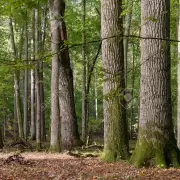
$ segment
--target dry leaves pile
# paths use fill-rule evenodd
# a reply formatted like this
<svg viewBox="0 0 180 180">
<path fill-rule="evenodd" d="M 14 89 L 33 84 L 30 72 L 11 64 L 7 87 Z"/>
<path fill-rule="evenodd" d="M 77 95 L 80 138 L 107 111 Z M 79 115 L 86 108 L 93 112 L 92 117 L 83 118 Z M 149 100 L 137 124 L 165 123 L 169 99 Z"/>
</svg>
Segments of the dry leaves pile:
<svg viewBox="0 0 180 180">
<path fill-rule="evenodd" d="M 175 168 L 167 169 L 158 169 L 154 168 L 148 169 L 143 168 L 139 169 L 125 163 L 106 163 L 101 161 L 96 158 L 77 158 L 64 154 L 27 153 L 20 155 L 5 154 L 1 153 L 0 156 L 0 179 L 4 180 L 8 179 L 9 180 L 33 180 L 50 180 L 110 180 L 152 180 L 150 179 L 159 180 L 180 180 L 180 169 L 173 169 Z"/>
</svg>

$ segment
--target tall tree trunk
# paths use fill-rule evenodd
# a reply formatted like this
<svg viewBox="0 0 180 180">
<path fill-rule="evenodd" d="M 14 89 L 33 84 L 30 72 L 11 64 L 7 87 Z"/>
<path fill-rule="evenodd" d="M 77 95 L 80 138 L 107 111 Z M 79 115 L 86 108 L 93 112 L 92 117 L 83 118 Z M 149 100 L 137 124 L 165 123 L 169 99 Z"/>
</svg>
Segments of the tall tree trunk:
<svg viewBox="0 0 180 180">
<path fill-rule="evenodd" d="M 59 17 L 61 12 L 60 11 L 59 5 L 60 1 L 56 0 L 49 0 L 50 8 L 50 16 L 51 36 L 51 47 L 53 55 L 52 60 L 52 64 L 51 83 L 51 131 L 50 150 L 52 151 L 59 152 L 60 150 L 60 117 L 59 98 L 59 71 L 60 51 L 60 44 L 61 40 L 60 33 L 60 25 L 59 27 L 60 21 L 60 17 Z"/>
<path fill-rule="evenodd" d="M 27 141 L 28 132 L 27 129 L 28 131 L 28 68 L 27 70 L 28 62 L 28 26 L 26 21 L 25 28 L 25 65 L 24 80 L 24 120 L 23 124 L 24 130 L 24 137 Z"/>
<path fill-rule="evenodd" d="M 104 76 L 103 89 L 104 101 L 103 105 L 104 109 L 104 149 L 102 158 L 107 161 L 115 161 L 119 159 L 125 159 L 129 156 L 128 149 L 128 144 L 127 127 L 124 110 L 124 100 L 121 95 L 125 87 L 124 76 L 124 66 L 123 43 L 123 39 L 118 36 L 123 35 L 122 19 L 120 15 L 122 11 L 122 1 L 118 0 L 101 0 L 101 27 L 102 39 L 104 39 L 102 42 L 102 55 Z M 113 36 L 115 38 L 107 38 Z"/>
<path fill-rule="evenodd" d="M 125 87 L 127 87 L 127 79 L 128 63 L 128 51 L 129 39 L 128 37 L 130 33 L 130 29 L 132 16 L 133 6 L 134 1 L 129 1 L 127 0 L 126 2 L 127 6 L 127 10 L 126 8 L 127 13 L 125 17 L 125 28 L 124 35 L 126 36 L 124 40 L 124 53 L 125 69 Z"/>
<path fill-rule="evenodd" d="M 36 27 L 35 36 L 35 43 L 36 59 L 36 64 L 35 77 L 36 81 L 35 79 L 36 85 L 35 83 L 36 97 L 36 140 L 37 150 L 40 150 L 41 146 L 41 104 L 40 87 L 40 77 L 39 73 L 40 67 L 40 61 L 39 57 L 40 51 L 40 36 L 39 38 L 40 32 L 39 34 L 40 29 L 39 14 L 39 6 L 38 9 L 35 10 L 35 29 Z"/>
<path fill-rule="evenodd" d="M 43 10 L 43 17 L 42 24 L 41 41 L 41 56 L 42 58 L 40 62 L 40 89 L 41 105 L 41 138 L 44 142 L 46 140 L 45 125 L 45 119 L 44 102 L 44 85 L 43 68 L 43 63 L 45 47 L 45 38 L 46 24 L 46 20 L 47 10 L 46 6 Z"/>
<path fill-rule="evenodd" d="M 24 138 L 23 125 L 21 110 L 21 103 L 20 96 L 19 79 L 19 74 L 17 70 L 15 70 L 14 77 L 14 84 L 15 98 L 16 106 L 15 104 L 16 110 L 18 123 L 19 137 Z M 12 19 L 10 16 L 9 21 L 9 25 L 10 37 L 11 49 L 12 53 L 13 61 L 16 62 L 17 56 L 16 50 L 14 37 L 14 33 L 12 21 Z"/>
<path fill-rule="evenodd" d="M 36 139 L 36 129 L 35 112 L 35 103 L 36 105 L 35 98 L 35 72 L 34 68 L 32 69 L 31 70 L 31 139 L 34 140 Z M 34 67 L 35 57 L 35 9 L 33 9 L 32 12 L 32 52 L 31 59 L 32 57 L 32 62 L 31 62 Z"/>
<path fill-rule="evenodd" d="M 86 59 L 86 32 L 85 27 L 86 11 L 86 0 L 82 0 L 82 9 L 83 13 L 82 18 L 82 23 L 83 27 L 82 34 L 82 62 L 83 66 L 82 77 L 82 141 L 84 142 L 86 141 L 87 133 L 87 105 L 86 88 L 86 79 L 87 75 L 86 71 L 87 73 L 86 66 L 87 66 Z"/>
<path fill-rule="evenodd" d="M 59 0 L 58 8 L 60 9 L 60 16 L 61 14 L 60 25 L 61 45 L 61 56 L 59 66 L 59 92 L 60 90 L 59 97 L 60 106 L 61 124 L 61 145 L 63 150 L 66 149 L 71 149 L 75 146 L 80 142 L 80 137 L 79 137 L 77 121 L 75 110 L 74 96 L 73 79 L 73 75 L 70 63 L 69 51 L 67 45 L 65 45 L 67 38 L 66 26 L 63 18 L 64 16 L 65 8 L 65 4 L 64 0 Z"/>
<path fill-rule="evenodd" d="M 98 93 L 97 82 L 98 78 L 97 75 L 97 71 L 95 67 L 94 78 L 94 87 L 95 101 L 95 119 L 98 120 Z"/>
<path fill-rule="evenodd" d="M 180 154 L 178 148 L 177 148 L 173 130 L 171 102 L 170 67 L 170 43 L 169 41 L 150 39 L 141 39 L 141 74 L 140 97 L 140 106 L 139 129 L 138 139 L 134 153 L 131 160 L 136 166 L 147 166 L 154 165 L 159 167 L 174 166 L 179 165 L 179 160 Z M 141 37 L 154 37 L 163 39 L 166 38 L 170 39 L 170 0 L 152 0 L 147 3 L 147 0 L 141 0 Z M 154 17 L 152 18 L 158 20 L 156 21 L 151 20 L 150 17 Z"/>
<path fill-rule="evenodd" d="M 178 74 L 177 78 L 178 88 L 178 94 L 177 109 L 177 144 L 180 150 L 180 42 L 178 42 L 178 59 L 179 57 L 178 66 L 178 70 L 177 74 Z M 179 16 L 178 29 L 178 41 L 180 41 L 180 14 L 179 12 Z M 180 2 L 180 0 L 179 0 L 179 4 Z"/>
<path fill-rule="evenodd" d="M 16 104 L 16 97 L 14 92 L 14 119 L 13 128 L 14 132 L 17 136 L 18 138 L 18 122 L 17 117 Z"/>
<path fill-rule="evenodd" d="M 133 51 L 132 49 L 133 52 L 132 57 L 133 62 L 132 71 L 132 94 L 131 92 L 132 98 L 131 113 L 131 119 L 129 125 L 130 123 L 130 128 L 129 126 L 130 132 L 129 131 L 130 136 L 130 139 L 132 139 L 133 131 L 132 127 L 133 128 L 134 113 L 134 100 L 133 102 L 134 97 L 134 93 L 135 79 L 135 52 L 134 43 L 132 46 Z"/>
</svg>

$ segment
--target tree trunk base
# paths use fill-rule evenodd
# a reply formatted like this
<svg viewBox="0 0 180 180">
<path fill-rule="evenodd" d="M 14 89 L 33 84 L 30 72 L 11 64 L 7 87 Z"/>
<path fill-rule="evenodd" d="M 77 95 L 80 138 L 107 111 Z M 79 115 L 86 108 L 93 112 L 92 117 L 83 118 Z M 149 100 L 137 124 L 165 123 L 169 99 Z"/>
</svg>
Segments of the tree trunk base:
<svg viewBox="0 0 180 180">
<path fill-rule="evenodd" d="M 142 140 L 138 140 L 135 150 L 130 160 L 130 163 L 134 164 L 137 167 L 149 166 L 161 168 L 174 167 L 180 167 L 180 152 L 178 148 L 174 142 L 167 139 L 166 141 L 160 141 L 154 140 L 154 142 L 141 139 Z"/>
<path fill-rule="evenodd" d="M 39 151 L 41 150 L 41 143 L 36 143 L 36 150 Z"/>
<path fill-rule="evenodd" d="M 104 149 L 103 154 L 102 152 L 101 158 L 103 161 L 110 162 L 114 162 L 123 160 L 127 160 L 129 158 L 129 154 L 127 150 L 122 151 L 121 149 L 121 151 L 117 151 L 115 147 L 114 149 Z"/>
<path fill-rule="evenodd" d="M 58 144 L 54 145 L 51 145 L 49 151 L 53 153 L 57 152 L 61 152 L 60 145 Z"/>
</svg>

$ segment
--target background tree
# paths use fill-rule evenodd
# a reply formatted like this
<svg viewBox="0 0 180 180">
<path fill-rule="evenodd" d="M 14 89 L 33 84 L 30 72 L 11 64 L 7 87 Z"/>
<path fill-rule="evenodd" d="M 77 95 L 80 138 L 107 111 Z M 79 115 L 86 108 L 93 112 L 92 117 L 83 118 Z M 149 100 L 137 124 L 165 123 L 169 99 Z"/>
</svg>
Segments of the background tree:
<svg viewBox="0 0 180 180">
<path fill-rule="evenodd" d="M 50 14 L 51 34 L 51 46 L 53 54 L 52 62 L 52 66 L 51 85 L 51 133 L 50 150 L 59 152 L 60 150 L 60 138 L 59 140 L 60 134 L 60 119 L 59 100 L 59 72 L 60 52 L 60 48 L 61 48 L 60 44 L 61 40 L 60 31 L 60 21 L 61 17 L 60 13 L 60 1 L 56 0 L 51 0 L 50 2 L 49 0 L 50 8 Z"/>
<path fill-rule="evenodd" d="M 71 69 L 69 53 L 68 46 L 66 45 L 67 37 L 66 27 L 64 19 L 65 5 L 65 4 L 64 0 L 60 0 L 59 6 L 61 18 L 60 23 L 61 46 L 61 50 L 60 54 L 61 56 L 59 64 L 59 92 L 60 90 L 59 97 L 60 106 L 61 126 L 61 145 L 63 150 L 66 149 L 71 149 L 75 146 L 79 144 L 80 140 L 80 137 L 78 131 L 77 121 L 75 109 L 74 97 L 73 76 L 72 69 Z"/>
</svg>

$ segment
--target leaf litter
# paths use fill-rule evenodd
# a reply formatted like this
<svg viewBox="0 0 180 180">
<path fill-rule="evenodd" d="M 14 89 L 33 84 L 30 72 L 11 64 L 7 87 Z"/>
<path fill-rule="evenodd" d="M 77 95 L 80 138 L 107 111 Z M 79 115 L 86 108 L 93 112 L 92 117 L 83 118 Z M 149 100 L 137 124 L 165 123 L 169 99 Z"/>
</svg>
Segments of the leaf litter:
<svg viewBox="0 0 180 180">
<path fill-rule="evenodd" d="M 93 157 L 84 158 L 82 157 L 78 158 L 67 154 L 63 154 L 55 153 L 57 154 L 47 153 L 30 153 L 14 154 L 0 153 L 0 179 L 5 180 L 33 180 L 51 180 L 180 180 L 180 169 L 170 168 L 171 169 L 148 168 L 137 168 L 124 162 L 109 163 L 103 162 L 97 158 Z"/>
</svg>

